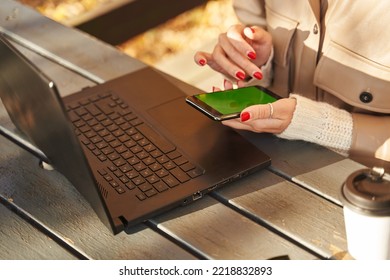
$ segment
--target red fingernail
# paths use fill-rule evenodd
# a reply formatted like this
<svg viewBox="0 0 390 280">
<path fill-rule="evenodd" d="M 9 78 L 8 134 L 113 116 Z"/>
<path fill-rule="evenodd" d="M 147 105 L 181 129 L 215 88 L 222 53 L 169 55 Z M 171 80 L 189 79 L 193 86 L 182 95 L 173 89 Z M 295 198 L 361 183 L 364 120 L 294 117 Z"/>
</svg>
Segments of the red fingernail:
<svg viewBox="0 0 390 280">
<path fill-rule="evenodd" d="M 252 59 L 252 60 L 256 59 L 256 53 L 252 51 L 249 51 L 247 54 L 248 58 Z"/>
<path fill-rule="evenodd" d="M 237 71 L 236 76 L 238 79 L 243 80 L 245 79 L 245 73 L 241 72 L 242 71 Z"/>
<path fill-rule="evenodd" d="M 197 62 L 202 66 L 204 66 L 206 64 L 206 60 L 205 59 L 201 59 Z"/>
<path fill-rule="evenodd" d="M 250 119 L 250 115 L 249 112 L 243 112 L 241 115 L 241 121 L 244 122 Z"/>
<path fill-rule="evenodd" d="M 253 78 L 254 77 L 259 80 L 260 80 L 264 77 L 263 76 L 261 72 L 256 72 L 253 74 Z"/>
<path fill-rule="evenodd" d="M 255 29 L 252 27 L 250 27 L 251 31 L 254 33 L 255 33 Z"/>
<path fill-rule="evenodd" d="M 225 89 L 227 88 L 228 84 L 228 80 L 224 79 L 224 80 L 223 84 Z"/>
</svg>

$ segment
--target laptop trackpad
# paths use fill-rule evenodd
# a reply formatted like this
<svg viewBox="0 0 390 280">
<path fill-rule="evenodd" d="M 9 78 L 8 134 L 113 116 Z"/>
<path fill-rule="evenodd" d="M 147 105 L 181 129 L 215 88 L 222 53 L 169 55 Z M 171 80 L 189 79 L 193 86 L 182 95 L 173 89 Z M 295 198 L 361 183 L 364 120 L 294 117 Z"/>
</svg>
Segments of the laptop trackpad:
<svg viewBox="0 0 390 280">
<path fill-rule="evenodd" d="M 182 148 L 192 157 L 202 161 L 203 159 L 207 158 L 207 162 L 212 164 L 225 158 L 229 157 L 230 160 L 240 155 L 234 155 L 235 151 L 241 150 L 232 148 L 238 146 L 243 139 L 231 129 L 224 126 L 220 123 L 212 120 L 207 117 L 187 104 L 184 97 L 180 97 L 159 106 L 149 109 L 148 112 L 157 124 L 156 129 L 165 135 Z"/>
<path fill-rule="evenodd" d="M 193 108 L 188 105 L 183 97 L 180 97 L 168 102 L 148 110 L 148 112 L 158 124 L 159 124 L 163 127 L 158 126 L 157 129 L 162 129 L 163 134 L 167 133 L 178 140 L 182 139 L 186 141 L 197 142 L 191 138 L 195 135 L 203 135 L 209 131 L 214 125 L 213 121 L 204 116 Z"/>
</svg>

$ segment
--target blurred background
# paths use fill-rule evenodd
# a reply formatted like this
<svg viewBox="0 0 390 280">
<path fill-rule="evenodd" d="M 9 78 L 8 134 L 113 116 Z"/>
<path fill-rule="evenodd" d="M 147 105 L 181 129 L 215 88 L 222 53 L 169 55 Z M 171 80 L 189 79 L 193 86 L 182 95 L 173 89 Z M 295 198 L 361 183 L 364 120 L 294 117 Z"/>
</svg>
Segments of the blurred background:
<svg viewBox="0 0 390 280">
<path fill-rule="evenodd" d="M 197 1 L 202 3 L 191 8 L 139 34 L 126 38 L 121 42 L 112 44 L 125 53 L 155 67 L 207 91 L 211 89 L 212 85 L 220 86 L 221 77 L 206 67 L 198 67 L 193 61 L 193 56 L 196 50 L 211 50 L 219 34 L 225 31 L 228 27 L 237 22 L 232 6 L 232 0 L 209 0 L 207 1 Z M 124 0 L 18 0 L 19 2 L 32 7 L 48 17 L 65 25 L 74 26 L 77 21 L 88 15 L 111 6 Z M 128 21 L 133 20 L 129 17 Z"/>
</svg>

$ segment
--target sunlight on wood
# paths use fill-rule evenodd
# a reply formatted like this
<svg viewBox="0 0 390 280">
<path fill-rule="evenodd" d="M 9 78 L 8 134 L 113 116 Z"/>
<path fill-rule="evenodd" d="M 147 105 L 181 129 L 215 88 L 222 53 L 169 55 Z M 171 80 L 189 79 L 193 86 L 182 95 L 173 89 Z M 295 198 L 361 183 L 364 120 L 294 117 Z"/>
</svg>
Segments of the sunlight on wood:
<svg viewBox="0 0 390 280">
<path fill-rule="evenodd" d="M 201 49 L 204 44 L 213 39 L 217 38 L 218 34 L 225 31 L 231 25 L 237 22 L 232 6 L 232 0 L 210 0 L 205 4 L 188 11 L 148 31 L 128 40 L 117 47 L 122 51 L 129 55 L 142 61 L 147 64 L 154 65 L 163 60 L 184 51 Z M 19 0 L 19 2 L 33 7 L 46 16 L 64 24 L 70 18 L 79 16 L 101 5 L 115 0 Z"/>
</svg>

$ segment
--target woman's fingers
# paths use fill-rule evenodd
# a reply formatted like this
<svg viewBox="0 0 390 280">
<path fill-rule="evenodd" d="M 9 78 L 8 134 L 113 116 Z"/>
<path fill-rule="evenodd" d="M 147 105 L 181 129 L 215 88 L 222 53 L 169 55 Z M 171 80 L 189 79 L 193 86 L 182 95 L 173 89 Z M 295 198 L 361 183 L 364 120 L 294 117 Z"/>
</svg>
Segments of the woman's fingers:
<svg viewBox="0 0 390 280">
<path fill-rule="evenodd" d="M 248 54 L 243 50 L 237 49 L 233 44 L 231 38 L 228 38 L 226 34 L 220 35 L 219 43 L 214 50 L 213 57 L 218 64 L 229 72 L 230 76 L 234 77 L 238 80 L 244 80 L 248 76 L 261 80 L 263 76 L 261 70 L 253 63 L 252 59 L 248 58 Z M 253 59 L 255 59 L 255 53 L 253 52 Z"/>
<path fill-rule="evenodd" d="M 292 98 L 284 98 L 270 104 L 264 104 L 254 105 L 247 108 L 242 111 L 239 119 L 236 119 L 223 122 L 224 124 L 233 128 L 240 129 L 249 130 L 255 132 L 282 133 L 290 123 L 292 119 L 293 114 L 295 110 L 296 100 Z"/>
<path fill-rule="evenodd" d="M 197 51 L 194 56 L 194 60 L 198 65 L 203 66 L 207 65 L 214 70 L 224 75 L 229 76 L 229 78 L 232 78 L 228 71 L 224 68 L 229 67 L 234 67 L 230 65 L 227 62 L 222 64 L 222 65 L 216 61 L 212 54 L 205 52 L 201 51 Z"/>
<path fill-rule="evenodd" d="M 242 81 L 250 77 L 261 80 L 263 76 L 259 66 L 263 65 L 267 60 L 270 54 L 270 50 L 272 49 L 272 40 L 266 38 L 271 38 L 269 34 L 264 30 L 256 27 L 246 28 L 243 25 L 239 24 L 229 28 L 227 32 L 219 35 L 217 44 L 215 46 L 211 54 L 209 53 L 199 51 L 195 54 L 194 59 L 197 64 L 201 66 L 208 65 L 214 70 L 225 75 L 230 79 L 234 79 L 237 81 Z"/>
</svg>

